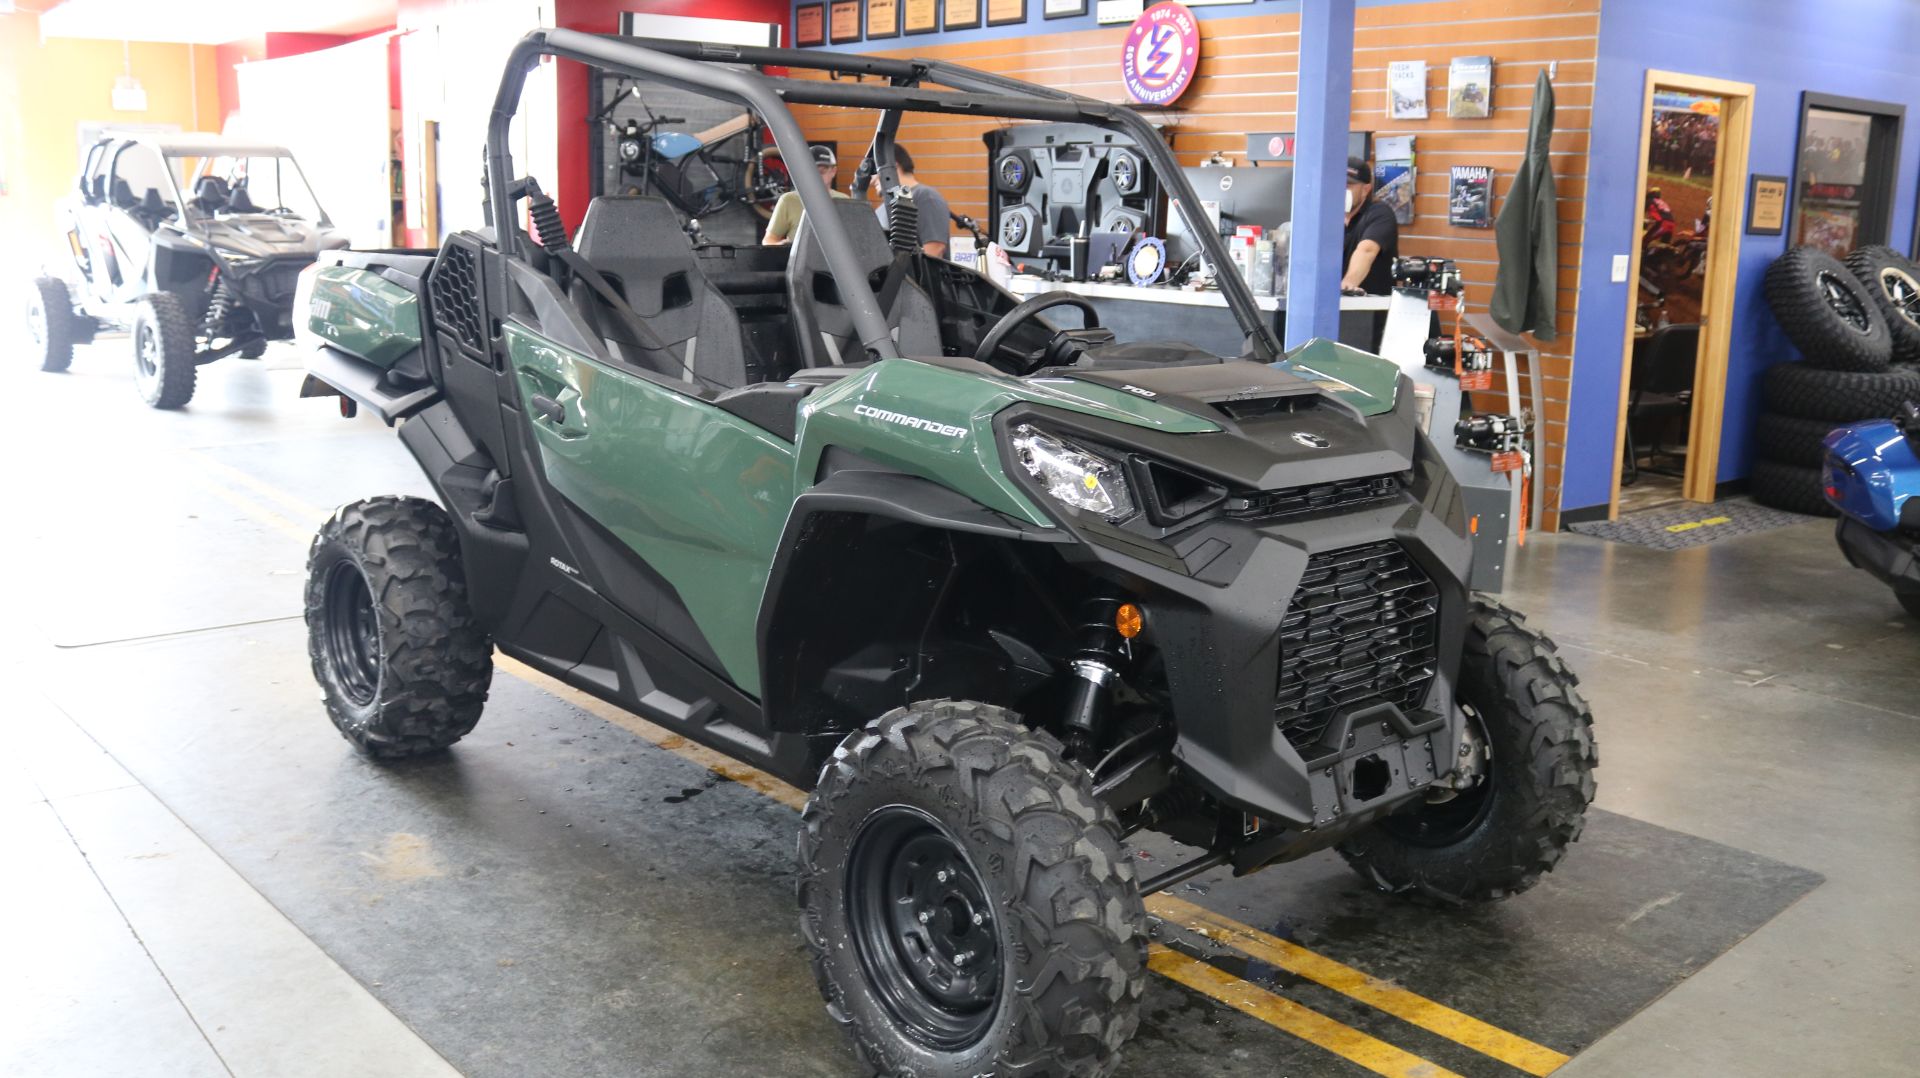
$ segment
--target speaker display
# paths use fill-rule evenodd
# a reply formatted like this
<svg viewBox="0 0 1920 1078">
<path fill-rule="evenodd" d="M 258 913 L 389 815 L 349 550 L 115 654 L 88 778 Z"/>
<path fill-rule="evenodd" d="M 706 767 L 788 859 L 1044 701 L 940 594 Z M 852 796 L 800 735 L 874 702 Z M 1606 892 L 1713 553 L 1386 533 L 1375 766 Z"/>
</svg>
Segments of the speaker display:
<svg viewBox="0 0 1920 1078">
<path fill-rule="evenodd" d="M 1166 210 L 1160 186 L 1136 144 L 1124 134 L 1082 124 L 1019 124 L 990 131 L 983 136 L 989 161 L 990 215 L 988 233 L 1012 254 L 1025 256 L 1057 269 L 1069 265 L 1073 239 L 1084 235 L 1093 240 L 1096 233 L 1158 234 Z"/>
</svg>

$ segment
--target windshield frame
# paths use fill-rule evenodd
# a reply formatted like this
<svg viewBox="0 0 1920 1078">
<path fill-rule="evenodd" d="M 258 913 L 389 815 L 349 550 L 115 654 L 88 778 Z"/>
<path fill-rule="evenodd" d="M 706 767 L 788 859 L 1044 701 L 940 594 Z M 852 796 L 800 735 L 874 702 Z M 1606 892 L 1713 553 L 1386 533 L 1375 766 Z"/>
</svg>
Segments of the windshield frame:
<svg viewBox="0 0 1920 1078">
<path fill-rule="evenodd" d="M 526 77 L 541 56 L 552 55 L 617 73 L 643 76 L 742 105 L 760 116 L 785 160 L 807 160 L 808 144 L 788 104 L 812 104 L 873 109 L 881 116 L 861 169 L 878 172 L 884 190 L 898 184 L 891 137 L 905 112 L 938 113 L 990 118 L 1081 123 L 1127 134 L 1153 169 L 1163 189 L 1215 265 L 1231 265 L 1231 257 L 1166 141 L 1138 110 L 934 59 L 902 60 L 820 50 L 783 49 L 600 35 L 562 29 L 541 29 L 521 39 L 508 61 L 489 121 L 486 188 L 496 241 L 503 250 L 513 250 L 520 236 L 509 135 Z M 850 238 L 830 206 L 831 194 L 814 169 L 794 169 L 791 176 L 864 348 L 883 359 L 900 357 L 871 286 L 860 272 Z M 1222 273 L 1217 283 L 1245 337 L 1249 360 L 1271 364 L 1285 355 L 1246 281 L 1239 274 Z M 767 66 L 825 71 L 837 76 L 827 81 L 761 74 Z M 884 85 L 861 81 L 870 75 L 886 80 Z"/>
<path fill-rule="evenodd" d="M 286 150 L 265 153 L 256 148 L 246 151 L 199 153 L 180 151 L 166 151 L 161 154 L 167 160 L 198 160 L 199 164 L 188 181 L 187 190 L 192 191 L 202 176 L 209 175 L 214 163 L 244 159 L 268 159 L 289 164 L 318 214 L 318 219 L 310 223 L 323 228 L 332 227 L 331 220 L 294 154 Z M 190 200 L 183 200 L 182 217 L 195 221 L 214 220 L 190 208 Z"/>
</svg>

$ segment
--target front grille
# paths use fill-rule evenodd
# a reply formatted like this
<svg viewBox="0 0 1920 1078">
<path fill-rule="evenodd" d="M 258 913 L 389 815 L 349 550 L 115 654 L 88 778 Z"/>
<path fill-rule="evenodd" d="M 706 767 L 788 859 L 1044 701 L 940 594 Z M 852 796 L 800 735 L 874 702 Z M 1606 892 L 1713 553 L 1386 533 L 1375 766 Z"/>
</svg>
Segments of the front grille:
<svg viewBox="0 0 1920 1078">
<path fill-rule="evenodd" d="M 1313 555 L 1283 619 L 1280 637 L 1281 661 L 1275 709 L 1275 720 L 1290 743 L 1308 757 L 1338 711 L 1384 701 L 1410 711 L 1421 706 L 1436 665 L 1437 588 L 1397 542 L 1389 540 Z"/>
<path fill-rule="evenodd" d="M 1352 508 L 1386 501 L 1396 497 L 1401 488 L 1399 480 L 1395 475 L 1382 475 L 1240 494 L 1229 499 L 1226 506 L 1227 515 L 1243 519 L 1278 519 Z"/>
</svg>

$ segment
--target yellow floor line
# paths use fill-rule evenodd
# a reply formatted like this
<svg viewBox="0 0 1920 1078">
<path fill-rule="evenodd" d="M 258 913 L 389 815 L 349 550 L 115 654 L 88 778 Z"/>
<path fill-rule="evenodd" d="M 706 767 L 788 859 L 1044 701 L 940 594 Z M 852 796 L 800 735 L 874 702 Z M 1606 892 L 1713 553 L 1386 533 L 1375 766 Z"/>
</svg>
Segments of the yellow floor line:
<svg viewBox="0 0 1920 1078">
<path fill-rule="evenodd" d="M 1385 1077 L 1394 1078 L 1461 1078 L 1457 1074 L 1286 998 L 1280 997 L 1206 963 L 1157 944 L 1152 947 L 1149 964 L 1153 971 Z"/>
<path fill-rule="evenodd" d="M 1150 964 L 1156 972 L 1371 1070 L 1395 1078 L 1460 1078 L 1454 1073 L 1200 961 L 1155 945 Z M 687 739 L 551 677 L 505 655 L 495 653 L 496 668 L 571 703 L 643 739 L 798 811 L 805 806 L 806 794 L 782 780 Z M 186 470 L 197 482 L 250 515 L 305 544 L 310 543 L 312 531 L 214 481 L 211 477 Z M 1179 920 L 1163 911 L 1189 905 L 1162 894 L 1148 897 L 1149 909 L 1168 920 Z M 1262 933 L 1229 919 L 1218 919 L 1245 939 L 1257 942 Z M 274 496 L 284 506 L 319 511 L 281 491 Z M 1302 954 L 1363 979 L 1362 974 L 1303 950 Z M 272 493 L 270 485 L 247 476 L 246 486 Z M 234 471 L 218 462 L 202 461 L 228 473 Z M 1475 1020 L 1446 1010 L 1469 1024 Z M 1441 1012 L 1447 1009 L 1421 1000 Z"/>
<path fill-rule="evenodd" d="M 1545 1076 L 1566 1063 L 1570 1057 L 1306 949 L 1170 895 L 1160 894 L 1147 898 L 1148 911 L 1168 922 L 1200 933 L 1243 954 L 1308 979 L 1532 1075 Z"/>
<path fill-rule="evenodd" d="M 275 502 L 299 519 L 311 521 L 313 530 L 330 517 L 333 511 L 316 506 L 271 484 L 223 462 L 213 459 L 203 452 L 193 454 L 193 458 L 200 466 Z"/>
</svg>

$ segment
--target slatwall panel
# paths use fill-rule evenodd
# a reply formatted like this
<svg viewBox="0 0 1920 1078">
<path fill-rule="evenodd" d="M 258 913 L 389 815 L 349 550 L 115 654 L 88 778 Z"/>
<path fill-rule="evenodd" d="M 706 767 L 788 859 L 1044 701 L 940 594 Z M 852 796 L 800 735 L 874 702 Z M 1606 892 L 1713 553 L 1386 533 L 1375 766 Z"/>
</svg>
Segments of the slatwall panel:
<svg viewBox="0 0 1920 1078">
<path fill-rule="evenodd" d="M 1555 62 L 1556 122 L 1551 151 L 1560 199 L 1559 339 L 1542 345 L 1547 454 L 1537 465 L 1548 513 L 1537 527 L 1556 528 L 1571 367 L 1600 0 L 1440 0 L 1436 2 L 1365 7 L 1357 13 L 1352 127 L 1379 135 L 1416 135 L 1418 217 L 1401 234 L 1402 253 L 1454 258 L 1463 269 L 1470 309 L 1485 311 L 1496 271 L 1494 233 L 1446 225 L 1448 168 L 1456 163 L 1493 166 L 1497 212 L 1523 155 L 1534 80 L 1546 64 Z M 1181 161 L 1194 165 L 1215 150 L 1243 155 L 1246 131 L 1293 129 L 1300 29 L 1294 13 L 1271 13 L 1203 21 L 1204 57 L 1180 108 L 1162 115 Z M 1087 32 L 903 47 L 883 55 L 937 57 L 1112 101 L 1127 99 L 1117 73 L 1124 26 Z M 993 123 L 949 117 L 907 117 L 899 138 L 915 155 L 921 179 L 940 187 L 957 211 L 986 219 L 986 162 L 980 136 Z M 1444 116 L 1448 62 L 1460 55 L 1490 55 L 1495 59 L 1494 115 L 1484 120 L 1453 120 Z M 871 138 L 874 116 L 853 110 L 808 106 L 795 108 L 810 138 L 837 140 L 847 161 L 841 179 L 851 180 L 852 161 Z M 1425 59 L 1429 66 L 1429 120 L 1388 121 L 1385 67 L 1390 60 Z"/>
</svg>

